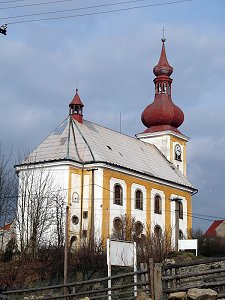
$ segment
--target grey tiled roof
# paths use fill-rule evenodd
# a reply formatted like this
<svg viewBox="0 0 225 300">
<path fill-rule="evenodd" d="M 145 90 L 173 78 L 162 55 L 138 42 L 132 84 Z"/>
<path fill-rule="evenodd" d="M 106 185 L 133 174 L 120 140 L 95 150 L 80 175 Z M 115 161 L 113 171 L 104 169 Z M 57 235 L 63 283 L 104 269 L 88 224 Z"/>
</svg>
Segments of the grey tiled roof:
<svg viewBox="0 0 225 300">
<path fill-rule="evenodd" d="M 94 161 L 99 162 L 105 162 L 140 172 L 152 176 L 193 188 L 191 184 L 188 180 L 172 163 L 167 160 L 155 146 L 144 142 L 137 139 L 106 128 L 85 120 L 82 124 L 76 121 L 72 120 L 68 117 L 64 122 L 33 151 L 21 164 L 63 159 L 68 158 L 80 162 L 90 162 Z"/>
</svg>

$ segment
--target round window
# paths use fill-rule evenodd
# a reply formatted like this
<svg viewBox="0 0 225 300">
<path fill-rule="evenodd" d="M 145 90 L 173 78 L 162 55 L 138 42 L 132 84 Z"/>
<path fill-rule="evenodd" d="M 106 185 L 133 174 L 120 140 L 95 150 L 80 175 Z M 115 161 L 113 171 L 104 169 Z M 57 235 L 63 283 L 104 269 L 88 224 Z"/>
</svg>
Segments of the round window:
<svg viewBox="0 0 225 300">
<path fill-rule="evenodd" d="M 75 215 L 73 215 L 72 218 L 72 222 L 75 226 L 76 225 L 79 223 L 79 218 Z"/>
</svg>

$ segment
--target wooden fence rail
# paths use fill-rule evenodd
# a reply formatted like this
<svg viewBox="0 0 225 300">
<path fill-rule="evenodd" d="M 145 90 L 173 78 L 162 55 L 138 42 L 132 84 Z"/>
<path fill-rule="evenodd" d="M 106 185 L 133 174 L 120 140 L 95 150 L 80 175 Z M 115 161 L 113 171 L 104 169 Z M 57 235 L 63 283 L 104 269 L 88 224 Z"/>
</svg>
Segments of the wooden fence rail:
<svg viewBox="0 0 225 300">
<path fill-rule="evenodd" d="M 29 299 L 39 299 L 43 300 L 58 299 L 80 299 L 86 296 L 93 300 L 103 299 L 108 299 L 108 292 L 111 291 L 111 299 L 118 299 L 131 300 L 135 299 L 134 292 L 134 287 L 137 286 L 139 292 L 144 291 L 151 296 L 152 300 L 167 300 L 169 293 L 181 291 L 186 291 L 191 288 L 211 288 L 217 291 L 219 299 L 225 297 L 225 257 L 222 258 L 198 260 L 179 264 L 154 264 L 152 258 L 148 264 L 142 264 L 142 269 L 135 272 L 129 272 L 112 276 L 65 284 L 48 286 L 21 290 L 11 290 L 0 294 L 0 299 L 17 300 L 23 299 L 25 295 Z M 111 288 L 108 288 L 108 280 L 112 280 L 113 283 Z M 138 281 L 134 283 L 133 278 L 136 274 Z"/>
<path fill-rule="evenodd" d="M 164 300 L 168 299 L 168 295 L 173 292 L 186 291 L 191 288 L 212 288 L 218 292 L 218 298 L 224 297 L 225 293 L 225 256 L 220 258 L 216 258 L 199 260 L 177 264 L 170 264 L 162 266 L 162 299 Z"/>
<path fill-rule="evenodd" d="M 137 286 L 138 290 L 145 291 L 150 294 L 150 285 L 149 280 L 144 280 L 142 279 L 150 278 L 149 273 L 149 269 L 148 268 L 134 272 L 130 272 L 112 276 L 110 277 L 99 278 L 90 280 L 57 285 L 47 286 L 37 288 L 33 288 L 20 290 L 16 290 L 6 291 L 0 294 L 0 299 L 4 297 L 4 299 L 21 299 L 25 296 L 29 299 L 39 299 L 43 300 L 58 299 L 81 299 L 83 295 L 83 297 L 88 296 L 92 299 L 108 299 L 108 291 L 112 291 L 111 298 L 114 299 L 135 299 L 134 294 L 134 287 Z M 126 278 L 130 278 L 129 283 L 125 283 L 115 284 L 110 288 L 107 287 L 108 280 L 116 281 L 115 280 L 128 279 Z M 132 278 L 135 274 L 141 278 L 136 283 L 132 282 Z M 90 286 L 94 284 L 105 284 L 96 289 L 92 289 Z M 67 289 L 68 293 L 65 293 L 64 287 Z M 39 292 L 43 292 L 41 296 Z M 77 289 L 79 286 L 79 292 Z"/>
</svg>

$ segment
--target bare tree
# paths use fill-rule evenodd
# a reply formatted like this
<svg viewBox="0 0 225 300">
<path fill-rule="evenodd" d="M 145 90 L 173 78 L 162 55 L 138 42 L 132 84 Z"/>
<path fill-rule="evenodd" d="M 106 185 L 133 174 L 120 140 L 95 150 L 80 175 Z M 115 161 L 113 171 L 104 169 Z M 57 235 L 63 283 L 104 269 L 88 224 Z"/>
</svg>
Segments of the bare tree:
<svg viewBox="0 0 225 300">
<path fill-rule="evenodd" d="M 168 231 L 162 232 L 163 231 L 157 232 L 152 232 L 149 226 L 144 226 L 144 224 L 134 218 L 136 217 L 128 217 L 126 214 L 114 219 L 113 230 L 112 235 L 111 233 L 111 238 L 119 240 L 130 241 L 135 241 L 137 244 L 137 250 L 138 254 L 139 262 L 148 262 L 150 258 L 153 258 L 155 262 L 162 262 L 168 255 L 172 250 L 171 232 L 166 232 Z"/>
<path fill-rule="evenodd" d="M 120 215 L 120 217 L 115 218 L 113 222 L 113 227 L 112 231 L 111 238 L 118 240 L 133 241 L 136 236 L 135 227 L 135 221 L 136 221 L 135 217 L 130 217 L 125 214 L 124 215 Z"/>
<path fill-rule="evenodd" d="M 4 225 L 12 221 L 14 217 L 15 213 L 16 201 L 17 197 L 16 196 L 16 179 L 11 162 L 12 152 L 6 155 L 2 152 L 2 149 L 0 145 L 0 227 L 4 227 Z M 1 236 L 0 246 L 0 250 L 2 250 L 4 238 L 4 235 Z"/>
<path fill-rule="evenodd" d="M 55 198 L 54 200 L 55 204 L 54 213 L 55 211 L 54 221 L 56 226 L 55 226 L 56 246 L 59 248 L 63 246 L 64 245 L 65 231 L 65 222 L 66 208 L 65 201 L 67 193 L 64 191 L 62 191 L 58 190 L 55 194 Z"/>
<path fill-rule="evenodd" d="M 22 256 L 26 253 L 31 253 L 33 257 L 37 254 L 38 247 L 49 244 L 54 244 L 61 245 L 63 242 L 63 226 L 64 222 L 63 219 L 65 191 L 62 193 L 61 189 L 55 182 L 54 177 L 51 171 L 44 168 L 36 168 L 20 170 L 19 177 L 18 205 L 17 210 L 17 236 Z"/>
<path fill-rule="evenodd" d="M 140 260 L 144 262 L 148 262 L 150 258 L 153 258 L 154 262 L 162 262 L 168 257 L 169 253 L 171 253 L 172 249 L 172 245 L 171 232 L 166 231 L 162 232 L 151 232 L 149 228 L 146 228 L 146 233 L 142 238 L 138 240 L 138 255 Z"/>
</svg>

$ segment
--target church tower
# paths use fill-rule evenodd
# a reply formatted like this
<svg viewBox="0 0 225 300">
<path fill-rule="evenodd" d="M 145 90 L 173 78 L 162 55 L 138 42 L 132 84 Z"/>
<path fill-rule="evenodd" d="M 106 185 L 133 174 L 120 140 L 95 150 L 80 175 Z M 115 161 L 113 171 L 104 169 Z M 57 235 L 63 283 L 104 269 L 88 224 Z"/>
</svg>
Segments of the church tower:
<svg viewBox="0 0 225 300">
<path fill-rule="evenodd" d="M 75 120 L 79 122 L 79 123 L 83 123 L 83 109 L 84 105 L 81 100 L 78 93 L 78 89 L 76 89 L 76 93 L 74 97 L 69 105 L 70 113 L 69 113 L 73 118 Z"/>
<path fill-rule="evenodd" d="M 172 78 L 169 77 L 173 73 L 173 69 L 168 62 L 165 49 L 165 40 L 163 37 L 162 42 L 162 48 L 160 58 L 158 64 L 153 68 L 153 72 L 156 77 L 154 80 L 155 88 L 155 97 L 153 102 L 146 107 L 142 114 L 141 118 L 143 123 L 147 128 L 144 132 L 137 135 L 137 138 L 145 142 L 153 144 L 164 154 L 166 158 L 170 161 L 186 176 L 186 145 L 188 138 L 179 131 L 178 128 L 184 121 L 184 115 L 181 109 L 172 102 Z"/>
</svg>

